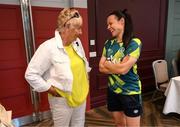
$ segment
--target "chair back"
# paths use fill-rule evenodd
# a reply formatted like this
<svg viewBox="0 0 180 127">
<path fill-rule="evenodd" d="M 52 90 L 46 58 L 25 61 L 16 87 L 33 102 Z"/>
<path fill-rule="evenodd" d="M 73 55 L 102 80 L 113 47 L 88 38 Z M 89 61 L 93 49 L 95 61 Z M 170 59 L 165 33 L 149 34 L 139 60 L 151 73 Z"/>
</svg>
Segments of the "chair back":
<svg viewBox="0 0 180 127">
<path fill-rule="evenodd" d="M 169 81 L 168 71 L 167 64 L 166 60 L 155 60 L 152 65 L 155 78 L 156 89 L 159 89 L 159 85 L 161 84 Z"/>
<path fill-rule="evenodd" d="M 174 57 L 172 60 L 173 73 L 174 71 L 174 76 L 178 76 L 177 61 Z"/>
</svg>

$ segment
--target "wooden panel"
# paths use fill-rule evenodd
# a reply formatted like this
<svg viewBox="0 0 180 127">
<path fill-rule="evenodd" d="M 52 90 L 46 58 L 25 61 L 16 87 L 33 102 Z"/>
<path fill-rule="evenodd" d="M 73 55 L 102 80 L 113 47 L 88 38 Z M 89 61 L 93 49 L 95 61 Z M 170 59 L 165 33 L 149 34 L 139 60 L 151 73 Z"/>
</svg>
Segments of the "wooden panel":
<svg viewBox="0 0 180 127">
<path fill-rule="evenodd" d="M 34 26 L 35 40 L 36 44 L 36 48 L 43 42 L 46 40 L 51 38 L 54 37 L 54 32 L 56 28 L 57 21 L 57 17 L 59 12 L 61 9 L 54 8 L 38 7 L 32 7 L 33 22 Z M 52 20 L 49 20 L 50 19 Z"/>
<path fill-rule="evenodd" d="M 14 5 L 10 6 L 6 5 L 0 5 L 0 18 L 1 16 L 0 25 L 0 75 L 1 79 L 0 92 L 0 102 L 4 105 L 7 110 L 12 110 L 13 116 L 13 118 L 22 116 L 32 114 L 32 105 L 30 97 L 30 90 L 29 86 L 25 80 L 24 77 L 24 73 L 27 65 L 26 62 L 25 49 L 23 36 L 23 32 L 20 7 Z"/>
</svg>

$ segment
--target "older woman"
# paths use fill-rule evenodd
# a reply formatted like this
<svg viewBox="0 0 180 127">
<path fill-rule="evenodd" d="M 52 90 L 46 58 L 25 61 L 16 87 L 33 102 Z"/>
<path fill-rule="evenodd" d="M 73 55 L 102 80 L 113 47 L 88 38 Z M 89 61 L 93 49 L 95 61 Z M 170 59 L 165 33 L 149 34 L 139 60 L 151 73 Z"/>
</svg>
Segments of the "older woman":
<svg viewBox="0 0 180 127">
<path fill-rule="evenodd" d="M 85 116 L 86 98 L 89 90 L 88 79 L 88 74 L 87 74 L 90 70 L 80 39 L 78 38 L 82 33 L 82 18 L 79 13 L 76 9 L 63 9 L 60 13 L 57 20 L 57 29 L 55 32 L 55 37 L 48 40 L 41 44 L 35 53 L 30 62 L 25 73 L 25 77 L 29 84 L 33 87 L 35 91 L 40 92 L 48 91 L 49 95 L 48 97 L 51 111 L 53 116 L 54 125 L 55 127 L 66 126 L 84 126 Z"/>
</svg>

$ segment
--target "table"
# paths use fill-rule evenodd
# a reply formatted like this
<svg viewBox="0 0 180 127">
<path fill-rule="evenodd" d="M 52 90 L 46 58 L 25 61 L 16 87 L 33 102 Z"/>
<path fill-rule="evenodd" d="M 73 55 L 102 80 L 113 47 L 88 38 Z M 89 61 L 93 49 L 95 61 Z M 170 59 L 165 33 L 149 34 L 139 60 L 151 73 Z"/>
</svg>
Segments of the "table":
<svg viewBox="0 0 180 127">
<path fill-rule="evenodd" d="M 166 99 L 163 111 L 164 114 L 172 113 L 176 113 L 180 114 L 180 76 L 175 77 L 171 78 L 171 79 L 165 92 Z"/>
</svg>

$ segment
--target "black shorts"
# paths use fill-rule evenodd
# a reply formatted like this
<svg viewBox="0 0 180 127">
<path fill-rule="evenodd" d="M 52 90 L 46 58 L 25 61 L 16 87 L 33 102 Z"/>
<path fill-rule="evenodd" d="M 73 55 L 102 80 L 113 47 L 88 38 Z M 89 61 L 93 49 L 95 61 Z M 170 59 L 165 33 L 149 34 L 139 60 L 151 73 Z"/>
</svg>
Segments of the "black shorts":
<svg viewBox="0 0 180 127">
<path fill-rule="evenodd" d="M 143 111 L 142 110 L 141 97 L 142 96 L 138 94 L 134 95 L 127 95 L 117 94 L 113 92 L 109 89 L 108 88 L 107 104 L 108 110 L 112 112 L 117 111 L 123 111 L 126 116 L 131 117 L 136 117 L 141 115 Z"/>
</svg>

